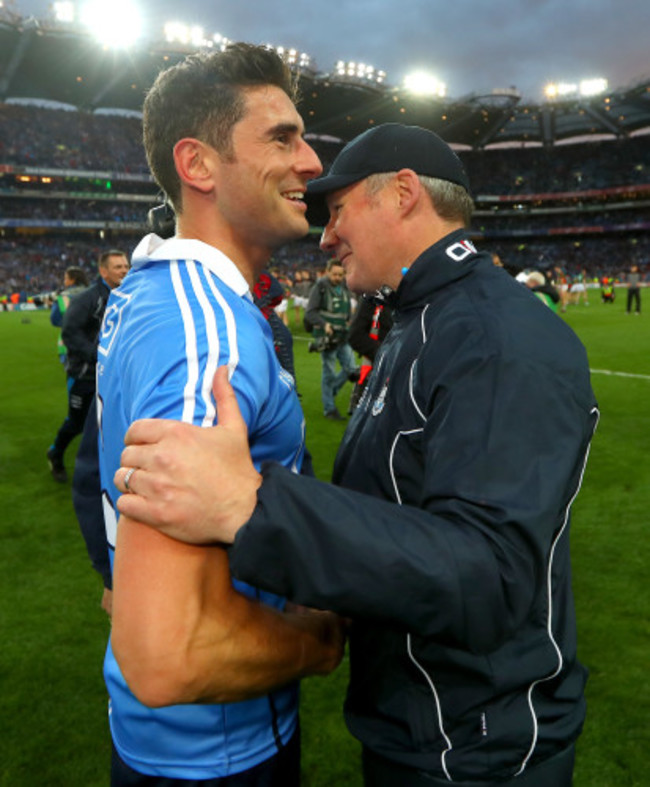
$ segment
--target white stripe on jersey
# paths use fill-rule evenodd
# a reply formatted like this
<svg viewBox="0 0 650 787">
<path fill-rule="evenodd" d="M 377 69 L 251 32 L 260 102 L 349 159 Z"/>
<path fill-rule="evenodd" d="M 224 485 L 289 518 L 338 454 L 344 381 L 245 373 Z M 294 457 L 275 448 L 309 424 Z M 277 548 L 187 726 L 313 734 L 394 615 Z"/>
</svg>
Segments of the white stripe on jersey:
<svg viewBox="0 0 650 787">
<path fill-rule="evenodd" d="M 222 294 L 216 286 L 211 275 L 206 274 L 207 278 L 213 295 L 223 310 L 226 324 L 229 351 L 228 368 L 228 378 L 231 379 L 239 363 L 239 358 L 237 338 L 237 328 L 235 318 L 233 313 Z"/>
<path fill-rule="evenodd" d="M 187 260 L 186 265 L 195 294 L 203 312 L 206 328 L 208 347 L 208 353 L 206 367 L 201 386 L 201 396 L 205 405 L 205 415 L 201 426 L 210 426 L 214 424 L 216 413 L 215 405 L 211 395 L 212 389 L 212 383 L 219 359 L 219 338 L 215 314 L 207 297 L 194 261 Z M 209 281 L 210 276 L 206 273 Z"/>
<path fill-rule="evenodd" d="M 185 264 L 195 296 L 203 312 L 208 350 L 206 367 L 200 385 L 200 395 L 205 407 L 205 414 L 201 426 L 209 426 L 214 423 L 216 416 L 215 405 L 211 394 L 213 378 L 219 363 L 220 353 L 220 343 L 217 322 L 213 306 L 207 294 L 194 260 L 185 260 Z M 193 423 L 195 414 L 197 390 L 199 386 L 199 355 L 195 321 L 179 270 L 179 261 L 170 261 L 170 270 L 174 289 L 181 313 L 185 333 L 186 357 L 188 368 L 188 377 L 184 390 L 183 421 Z M 208 270 L 205 274 L 212 295 L 222 309 L 228 340 L 228 358 L 229 378 L 231 378 L 239 362 L 236 321 L 232 309 L 214 282 Z"/>
<path fill-rule="evenodd" d="M 181 421 L 193 423 L 195 404 L 195 392 L 199 374 L 196 336 L 196 332 L 192 313 L 185 292 L 179 270 L 178 261 L 170 261 L 170 271 L 173 287 L 182 317 L 185 335 L 186 357 L 188 368 L 188 377 L 184 388 L 183 397 L 184 401 Z"/>
</svg>

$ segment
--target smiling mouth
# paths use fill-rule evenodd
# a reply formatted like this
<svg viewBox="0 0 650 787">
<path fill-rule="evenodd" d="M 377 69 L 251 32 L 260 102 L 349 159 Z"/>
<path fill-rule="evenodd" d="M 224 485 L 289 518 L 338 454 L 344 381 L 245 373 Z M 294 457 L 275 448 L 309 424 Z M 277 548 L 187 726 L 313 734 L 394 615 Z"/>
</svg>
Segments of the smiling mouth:
<svg viewBox="0 0 650 787">
<path fill-rule="evenodd" d="M 306 205 L 305 200 L 304 202 L 305 193 L 301 191 L 295 190 L 297 191 L 289 191 L 282 193 L 283 198 L 287 199 L 289 201 L 299 205 Z"/>
</svg>

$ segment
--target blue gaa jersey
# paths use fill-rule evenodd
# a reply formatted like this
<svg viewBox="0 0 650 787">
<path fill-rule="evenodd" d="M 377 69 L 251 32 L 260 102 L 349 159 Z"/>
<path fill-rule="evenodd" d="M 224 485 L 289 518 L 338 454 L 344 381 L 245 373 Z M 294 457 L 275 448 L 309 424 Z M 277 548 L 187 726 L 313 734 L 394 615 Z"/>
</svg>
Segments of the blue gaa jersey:
<svg viewBox="0 0 650 787">
<path fill-rule="evenodd" d="M 150 234 L 141 241 L 133 255 L 132 268 L 120 287 L 112 291 L 106 310 L 98 353 L 98 404 L 101 480 L 106 527 L 112 562 L 117 526 L 115 502 L 119 494 L 112 479 L 119 466 L 126 430 L 133 421 L 143 418 L 170 418 L 208 427 L 217 421 L 211 386 L 217 366 L 227 364 L 242 414 L 248 426 L 251 451 L 256 466 L 269 459 L 299 472 L 304 452 L 304 421 L 293 378 L 279 366 L 267 322 L 252 301 L 247 284 L 235 265 L 218 250 L 199 241 L 175 239 L 164 241 Z M 218 778 L 246 770 L 273 756 L 292 735 L 297 723 L 298 688 L 295 684 L 260 698 L 239 703 L 215 705 L 181 705 L 152 710 L 142 705 L 128 689 L 108 643 L 104 674 L 110 697 L 109 716 L 113 741 L 123 761 L 139 772 L 179 779 Z M 235 581 L 238 591 L 281 609 L 285 600 Z"/>
</svg>

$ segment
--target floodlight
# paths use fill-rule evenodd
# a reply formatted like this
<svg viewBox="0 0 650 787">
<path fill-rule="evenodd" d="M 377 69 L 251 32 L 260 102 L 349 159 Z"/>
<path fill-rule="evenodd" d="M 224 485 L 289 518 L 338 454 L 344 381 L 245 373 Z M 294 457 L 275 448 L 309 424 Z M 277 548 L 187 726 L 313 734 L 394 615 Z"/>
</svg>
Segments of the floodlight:
<svg viewBox="0 0 650 787">
<path fill-rule="evenodd" d="M 404 83 L 405 88 L 414 94 L 443 97 L 446 95 L 446 84 L 442 82 L 432 75 L 422 71 L 417 71 L 405 76 Z"/>
<path fill-rule="evenodd" d="M 230 43 L 230 39 L 216 32 L 213 37 L 214 42 L 219 48 L 220 46 L 221 51 L 225 50 L 229 43 Z"/>
<path fill-rule="evenodd" d="M 548 99 L 552 99 L 556 98 L 558 94 L 557 85 L 553 83 L 548 83 L 544 88 L 544 94 Z"/>
<path fill-rule="evenodd" d="M 198 26 L 193 26 L 190 30 L 190 40 L 193 46 L 199 47 L 203 45 L 205 41 L 204 33 L 202 28 Z"/>
<path fill-rule="evenodd" d="M 374 66 L 366 64 L 362 62 L 352 61 L 347 62 L 340 60 L 336 62 L 335 71 L 338 76 L 351 78 L 352 82 L 374 82 L 381 83 L 385 78 L 385 72 L 376 70 Z"/>
<path fill-rule="evenodd" d="M 65 2 L 54 2 L 54 13 L 56 21 L 66 23 L 72 23 L 75 19 L 74 3 L 67 1 Z"/>
<path fill-rule="evenodd" d="M 188 26 L 178 22 L 169 22 L 164 25 L 164 30 L 165 38 L 168 43 L 180 43 L 187 44 L 190 38 L 190 34 Z"/>
<path fill-rule="evenodd" d="M 608 83 L 606 79 L 602 78 L 595 78 L 581 81 L 579 86 L 580 94 L 584 96 L 590 96 L 597 95 L 606 91 L 608 87 Z"/>
<path fill-rule="evenodd" d="M 574 83 L 567 83 L 561 82 L 559 83 L 550 83 L 545 86 L 544 91 L 544 95 L 549 99 L 556 99 L 556 98 L 569 96 L 577 93 L 579 87 Z"/>
<path fill-rule="evenodd" d="M 572 95 L 576 93 L 578 88 L 575 83 L 559 83 L 557 87 L 558 87 L 558 95 L 563 96 Z"/>
<path fill-rule="evenodd" d="M 122 48 L 130 46 L 139 38 L 142 28 L 142 22 L 140 10 L 128 0 L 113 0 L 109 4 L 99 0 L 88 0 L 82 8 L 80 17 L 83 24 L 103 43 L 107 45 Z"/>
</svg>

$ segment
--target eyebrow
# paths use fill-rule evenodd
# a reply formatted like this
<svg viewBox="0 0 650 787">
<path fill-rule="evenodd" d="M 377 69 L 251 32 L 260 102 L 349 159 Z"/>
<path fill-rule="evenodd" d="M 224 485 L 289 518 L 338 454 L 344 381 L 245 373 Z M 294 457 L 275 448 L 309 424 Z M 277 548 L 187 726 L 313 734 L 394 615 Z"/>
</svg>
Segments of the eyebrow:
<svg viewBox="0 0 650 787">
<path fill-rule="evenodd" d="M 266 131 L 266 136 L 270 138 L 280 133 L 297 133 L 302 137 L 304 133 L 296 123 L 284 122 L 286 123 L 279 123 L 272 127 Z"/>
</svg>

